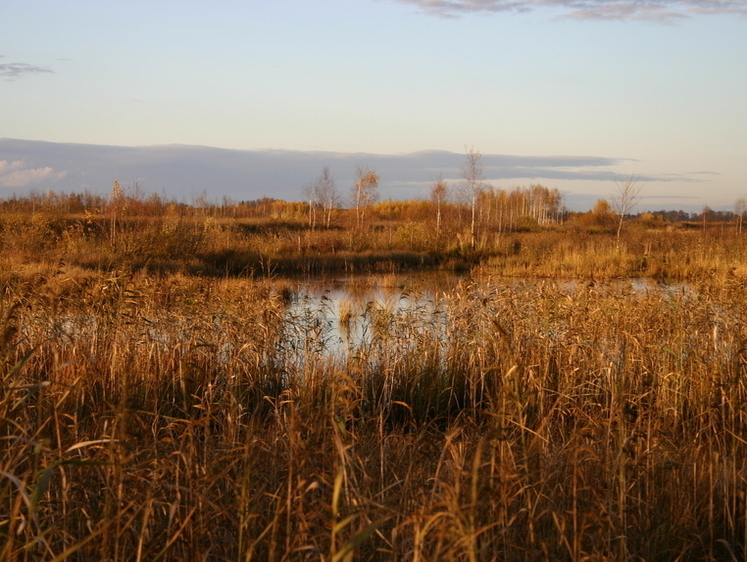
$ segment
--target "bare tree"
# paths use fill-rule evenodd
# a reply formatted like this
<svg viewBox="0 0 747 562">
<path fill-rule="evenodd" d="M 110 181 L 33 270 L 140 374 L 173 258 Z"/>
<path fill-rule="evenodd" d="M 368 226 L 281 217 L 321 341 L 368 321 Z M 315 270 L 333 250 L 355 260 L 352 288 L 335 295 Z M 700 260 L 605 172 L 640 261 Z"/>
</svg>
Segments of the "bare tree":
<svg viewBox="0 0 747 562">
<path fill-rule="evenodd" d="M 638 180 L 637 176 L 631 175 L 628 179 L 622 182 L 616 182 L 616 188 L 611 198 L 611 204 L 612 208 L 618 216 L 618 225 L 616 235 L 616 243 L 619 247 L 620 238 L 623 222 L 625 218 L 637 204 L 640 199 L 639 195 L 642 187 L 637 184 Z"/>
<path fill-rule="evenodd" d="M 736 228 L 737 234 L 741 234 L 745 214 L 747 211 L 747 198 L 741 197 L 736 200 L 734 207 L 736 217 Z"/>
<path fill-rule="evenodd" d="M 114 181 L 112 189 L 110 193 L 108 204 L 111 215 L 110 237 L 112 246 L 116 246 L 117 230 L 117 221 L 122 212 L 125 208 L 126 204 L 126 197 L 124 188 L 121 185 L 119 181 Z"/>
<path fill-rule="evenodd" d="M 318 186 L 318 182 L 309 182 L 302 187 L 302 192 L 305 198 L 308 202 L 308 206 L 309 228 L 313 231 L 316 224 L 316 210 L 319 205 Z"/>
<path fill-rule="evenodd" d="M 705 205 L 702 210 L 702 218 L 703 230 L 704 236 L 706 231 L 708 222 L 708 218 L 712 211 L 708 205 Z"/>
<path fill-rule="evenodd" d="M 308 201 L 309 213 L 309 226 L 313 231 L 317 222 L 317 209 L 321 212 L 327 228 L 329 228 L 332 211 L 337 203 L 338 197 L 335 185 L 335 181 L 329 169 L 326 165 L 320 174 L 314 182 L 307 183 L 302 188 L 303 197 Z"/>
<path fill-rule="evenodd" d="M 483 187 L 483 181 L 484 179 L 481 153 L 472 147 L 467 149 L 466 160 L 461 170 L 461 176 L 464 181 L 463 186 L 463 194 L 469 203 L 471 211 L 471 221 L 470 226 L 471 248 L 474 249 L 476 245 L 476 211 L 478 198 Z"/>
<path fill-rule="evenodd" d="M 356 182 L 352 189 L 352 194 L 353 204 L 356 210 L 356 227 L 359 228 L 362 226 L 366 208 L 376 202 L 378 198 L 378 192 L 379 176 L 373 171 L 366 167 L 358 166 L 356 173 Z"/>
<path fill-rule="evenodd" d="M 325 214 L 325 219 L 326 227 L 329 228 L 333 209 L 337 206 L 339 197 L 336 188 L 334 177 L 332 176 L 328 167 L 324 166 L 321 173 L 316 182 L 319 201 Z"/>
<path fill-rule="evenodd" d="M 442 208 L 448 198 L 449 194 L 448 186 L 440 173 L 438 177 L 432 184 L 431 187 L 430 195 L 432 203 L 436 206 L 436 230 L 437 236 L 440 236 L 441 231 L 442 213 Z"/>
</svg>

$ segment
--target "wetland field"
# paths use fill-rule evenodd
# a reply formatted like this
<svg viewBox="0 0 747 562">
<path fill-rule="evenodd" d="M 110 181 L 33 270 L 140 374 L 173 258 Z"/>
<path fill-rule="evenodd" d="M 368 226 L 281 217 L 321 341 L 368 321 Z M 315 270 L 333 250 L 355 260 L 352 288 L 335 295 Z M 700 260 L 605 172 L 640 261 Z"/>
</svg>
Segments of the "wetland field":
<svg viewBox="0 0 747 562">
<path fill-rule="evenodd" d="M 556 227 L 522 232 L 484 232 L 474 248 L 465 248 L 456 234 L 433 239 L 411 224 L 375 225 L 364 235 L 344 225 L 312 233 L 300 226 L 237 225 L 212 217 L 126 220 L 120 217 L 4 214 L 0 231 L 0 561 L 112 560 L 465 560 L 469 561 L 744 560 L 747 550 L 747 243 L 732 228 L 699 230 L 627 225 L 620 239 L 613 232 Z"/>
</svg>

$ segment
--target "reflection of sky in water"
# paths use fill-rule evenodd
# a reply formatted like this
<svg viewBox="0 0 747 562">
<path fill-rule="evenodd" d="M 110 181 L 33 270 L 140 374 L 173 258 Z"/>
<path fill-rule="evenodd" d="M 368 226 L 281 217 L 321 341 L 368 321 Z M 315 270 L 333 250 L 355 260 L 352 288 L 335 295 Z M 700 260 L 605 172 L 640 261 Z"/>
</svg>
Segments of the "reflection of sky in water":
<svg viewBox="0 0 747 562">
<path fill-rule="evenodd" d="M 444 339 L 449 332 L 446 324 L 448 308 L 451 298 L 445 298 L 471 283 L 468 279 L 445 274 L 421 276 L 378 276 L 304 281 L 292 286 L 293 297 L 287 309 L 288 337 L 295 349 L 300 352 L 299 361 L 307 354 L 327 353 L 340 357 L 358 352 L 385 351 L 376 346 L 407 345 L 407 339 L 415 346 L 424 333 L 437 339 Z M 615 293 L 620 295 L 655 292 L 673 293 L 692 289 L 686 284 L 665 285 L 645 278 L 611 280 L 603 283 L 567 280 L 502 279 L 491 282 L 515 290 L 530 289 L 539 284 L 552 284 L 559 290 L 570 294 L 584 290 Z"/>
<path fill-rule="evenodd" d="M 463 279 L 449 275 L 421 277 L 397 277 L 391 276 L 351 278 L 305 281 L 297 285 L 287 313 L 298 346 L 310 352 L 326 351 L 335 355 L 369 350 L 386 339 L 392 329 L 406 321 L 412 330 L 430 329 L 439 332 L 443 327 L 443 315 L 440 305 L 443 294 L 456 288 Z"/>
<path fill-rule="evenodd" d="M 482 279 L 476 282 L 448 274 L 416 276 L 383 276 L 279 282 L 283 294 L 289 294 L 280 339 L 268 334 L 268 341 L 255 337 L 250 331 L 237 339 L 236 330 L 244 329 L 241 319 L 231 315 L 185 310 L 171 312 L 167 309 L 140 311 L 134 301 L 108 319 L 82 313 L 59 315 L 52 324 L 42 317 L 42 331 L 50 340 L 75 339 L 84 334 L 96 334 L 114 329 L 121 323 L 141 331 L 140 343 L 153 342 L 169 346 L 179 346 L 186 342 L 196 347 L 220 341 L 220 357 L 226 360 L 248 345 L 269 362 L 275 359 L 288 362 L 289 369 L 303 371 L 305 367 L 330 358 L 346 361 L 359 357 L 368 358 L 374 362 L 395 356 L 403 359 L 428 352 L 443 358 L 453 342 L 464 341 L 462 331 L 483 325 L 490 331 L 492 318 L 476 316 L 488 309 L 474 300 L 501 302 L 506 299 L 520 304 L 517 314 L 532 314 L 531 307 L 521 307 L 522 295 L 537 295 L 537 288 L 546 287 L 568 295 L 588 291 L 617 298 L 659 294 L 679 300 L 697 295 L 697 288 L 684 283 L 667 285 L 644 279 L 625 279 L 595 283 L 585 280 L 567 281 L 509 278 Z M 536 321 L 546 337 L 563 339 L 567 326 L 551 317 L 537 316 Z M 721 308 L 714 306 L 712 310 L 714 337 L 725 323 Z M 21 334 L 32 334 L 37 329 L 29 324 L 20 327 Z"/>
</svg>

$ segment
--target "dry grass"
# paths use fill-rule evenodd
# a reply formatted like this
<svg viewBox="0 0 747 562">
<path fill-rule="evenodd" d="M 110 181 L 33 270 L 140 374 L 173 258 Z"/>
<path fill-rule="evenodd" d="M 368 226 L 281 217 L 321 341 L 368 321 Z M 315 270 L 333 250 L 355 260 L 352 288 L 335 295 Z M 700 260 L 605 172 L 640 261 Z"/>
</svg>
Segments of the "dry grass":
<svg viewBox="0 0 747 562">
<path fill-rule="evenodd" d="M 313 310 L 297 318 L 288 317 L 288 290 L 266 282 L 122 273 L 97 275 L 64 268 L 5 274 L 1 310 L 3 363 L 0 403 L 0 557 L 4 560 L 362 560 L 744 560 L 747 534 L 745 410 L 747 365 L 747 287 L 742 276 L 728 275 L 683 289 L 641 292 L 600 283 L 568 292 L 551 283 L 473 283 L 445 293 L 435 315 L 386 305 L 369 307 L 371 338 L 336 357 L 326 352 L 330 329 Z"/>
<path fill-rule="evenodd" d="M 731 268 L 743 268 L 747 260 L 747 237 L 737 235 L 731 225 L 679 229 L 659 221 L 654 228 L 645 221 L 627 223 L 620 243 L 613 233 L 582 226 L 576 221 L 544 227 L 537 225 L 528 232 L 508 232 L 486 224 L 481 226 L 472 249 L 467 216 L 454 207 L 451 218 L 437 234 L 426 204 L 416 219 L 379 219 L 359 228 L 350 225 L 341 209 L 337 221 L 328 228 L 309 228 L 302 216 L 291 219 L 214 217 L 218 210 L 170 204 L 148 208 L 148 201 L 134 201 L 116 216 L 114 207 L 71 215 L 61 207 L 41 208 L 34 211 L 0 209 L 0 265 L 3 271 L 17 270 L 20 262 L 36 267 L 75 267 L 93 272 L 146 271 L 163 274 L 179 272 L 196 275 L 266 278 L 282 275 L 382 274 L 425 269 L 470 270 L 477 266 L 490 275 L 578 279 L 646 276 L 664 280 L 701 279 Z"/>
<path fill-rule="evenodd" d="M 481 269 L 484 273 L 512 276 L 576 279 L 583 278 L 605 279 L 633 277 L 648 277 L 660 280 L 695 280 L 708 278 L 732 269 L 743 274 L 744 265 L 747 261 L 747 238 L 734 234 L 731 230 L 704 233 L 696 230 L 650 231 L 639 229 L 629 231 L 618 246 L 614 236 L 606 234 L 593 234 L 586 232 L 554 231 L 496 236 L 492 241 L 493 251 L 482 260 Z"/>
</svg>

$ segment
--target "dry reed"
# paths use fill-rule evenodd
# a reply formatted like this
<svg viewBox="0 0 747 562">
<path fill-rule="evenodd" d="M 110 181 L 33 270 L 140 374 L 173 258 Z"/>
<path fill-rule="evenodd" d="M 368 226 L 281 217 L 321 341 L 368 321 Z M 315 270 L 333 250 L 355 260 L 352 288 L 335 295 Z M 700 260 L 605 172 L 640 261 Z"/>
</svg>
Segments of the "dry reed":
<svg viewBox="0 0 747 562">
<path fill-rule="evenodd" d="M 743 560 L 747 535 L 745 408 L 747 364 L 747 286 L 735 275 L 684 287 L 636 292 L 625 286 L 589 283 L 570 291 L 549 282 L 469 282 L 442 295 L 429 310 L 378 304 L 361 311 L 371 323 L 370 337 L 340 354 L 329 353 L 330 325 L 317 313 L 289 315 L 289 294 L 266 282 L 122 273 L 100 276 L 63 268 L 5 280 L 2 297 L 3 376 L 0 391 L 0 524 L 1 560 L 236 560 L 263 559 L 562 560 Z"/>
</svg>

